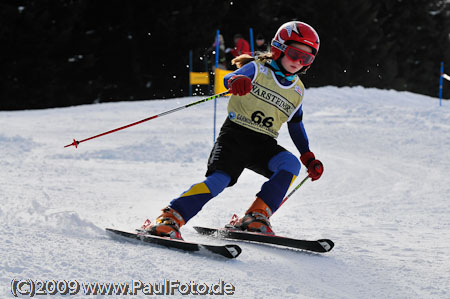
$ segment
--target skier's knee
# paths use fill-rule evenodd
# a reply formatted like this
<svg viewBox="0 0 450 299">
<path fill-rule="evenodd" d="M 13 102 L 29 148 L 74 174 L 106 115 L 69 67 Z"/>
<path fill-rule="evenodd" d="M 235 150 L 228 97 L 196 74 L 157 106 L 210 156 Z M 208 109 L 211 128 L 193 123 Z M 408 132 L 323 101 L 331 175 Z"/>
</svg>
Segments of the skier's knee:
<svg viewBox="0 0 450 299">
<path fill-rule="evenodd" d="M 296 157 L 291 153 L 287 151 L 284 151 L 274 156 L 269 162 L 269 169 L 274 172 L 281 171 L 279 170 L 284 170 L 289 172 L 296 176 L 298 176 L 298 175 L 300 171 L 301 165 L 297 157 Z"/>
<path fill-rule="evenodd" d="M 208 187 L 213 197 L 217 196 L 219 194 L 227 187 L 231 180 L 230 176 L 224 172 L 218 171 L 216 171 L 209 176 L 207 178 L 204 182 Z"/>
</svg>

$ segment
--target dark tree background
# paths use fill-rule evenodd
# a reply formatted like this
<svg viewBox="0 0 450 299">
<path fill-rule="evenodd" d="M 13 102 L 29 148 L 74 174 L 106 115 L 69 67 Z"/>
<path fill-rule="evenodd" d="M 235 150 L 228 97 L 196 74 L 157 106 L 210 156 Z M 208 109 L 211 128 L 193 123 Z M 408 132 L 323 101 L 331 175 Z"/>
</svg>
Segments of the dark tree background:
<svg viewBox="0 0 450 299">
<path fill-rule="evenodd" d="M 0 8 L 0 110 L 58 107 L 98 102 L 180 97 L 188 95 L 188 52 L 194 50 L 194 66 L 198 72 L 205 68 L 200 58 L 211 45 L 217 28 L 224 36 L 227 47 L 232 47 L 234 33 L 241 33 L 247 37 L 250 27 L 270 40 L 280 25 L 291 20 L 305 21 L 315 27 L 321 38 L 321 47 L 316 62 L 303 80 L 307 87 L 330 85 L 341 86 L 361 86 L 411 91 L 433 96 L 438 96 L 440 62 L 444 61 L 450 69 L 450 4 L 442 0 L 346 0 L 222 1 L 214 0 L 184 1 L 58 0 L 1 0 Z M 444 98 L 450 98 L 450 82 L 444 82 Z"/>
</svg>

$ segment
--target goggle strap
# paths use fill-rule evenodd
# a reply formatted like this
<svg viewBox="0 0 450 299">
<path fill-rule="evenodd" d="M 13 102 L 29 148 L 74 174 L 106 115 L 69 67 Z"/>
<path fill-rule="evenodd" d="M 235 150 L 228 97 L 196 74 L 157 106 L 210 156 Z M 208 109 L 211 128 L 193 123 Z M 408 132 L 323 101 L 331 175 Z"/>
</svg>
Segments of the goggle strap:
<svg viewBox="0 0 450 299">
<path fill-rule="evenodd" d="M 287 47 L 288 46 L 279 42 L 274 39 L 273 39 L 271 43 L 271 45 L 280 50 L 284 52 L 286 49 Z"/>
</svg>

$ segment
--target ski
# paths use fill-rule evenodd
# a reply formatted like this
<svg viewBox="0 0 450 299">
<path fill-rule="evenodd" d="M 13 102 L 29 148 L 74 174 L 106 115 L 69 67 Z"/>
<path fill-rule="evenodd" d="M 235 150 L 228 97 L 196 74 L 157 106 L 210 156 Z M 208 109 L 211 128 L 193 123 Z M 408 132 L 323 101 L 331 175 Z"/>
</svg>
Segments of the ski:
<svg viewBox="0 0 450 299">
<path fill-rule="evenodd" d="M 198 252 L 208 252 L 216 254 L 228 258 L 235 258 L 239 256 L 242 250 L 238 245 L 230 244 L 232 245 L 211 245 L 192 242 L 188 242 L 181 240 L 172 239 L 165 237 L 160 237 L 158 236 L 140 233 L 139 232 L 135 233 L 118 230 L 110 228 L 106 228 L 106 231 L 127 238 L 139 240 L 143 242 L 161 245 L 170 248 L 175 248 L 180 249 L 185 251 Z"/>
<path fill-rule="evenodd" d="M 332 251 L 334 244 L 330 239 L 308 240 L 297 239 L 273 235 L 267 235 L 259 233 L 241 231 L 231 230 L 224 228 L 219 229 L 215 228 L 202 227 L 194 226 L 194 229 L 200 234 L 212 236 L 227 239 L 256 242 L 263 244 L 269 244 L 282 246 L 290 248 L 294 248 L 309 251 L 322 253 Z"/>
</svg>

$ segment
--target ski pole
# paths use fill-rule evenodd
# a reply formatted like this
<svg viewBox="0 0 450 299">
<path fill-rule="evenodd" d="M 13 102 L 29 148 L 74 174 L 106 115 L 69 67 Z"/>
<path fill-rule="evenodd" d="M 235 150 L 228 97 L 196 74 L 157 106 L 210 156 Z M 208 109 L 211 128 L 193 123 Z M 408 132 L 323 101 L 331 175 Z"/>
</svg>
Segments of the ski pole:
<svg viewBox="0 0 450 299">
<path fill-rule="evenodd" d="M 286 201 L 287 201 L 287 199 L 291 197 L 293 193 L 299 189 L 306 181 L 310 178 L 309 175 L 308 175 L 286 196 L 281 203 L 280 206 Z"/>
<path fill-rule="evenodd" d="M 75 146 L 76 149 L 80 143 L 100 137 L 109 134 L 122 130 L 141 123 L 157 118 L 162 116 L 188 108 L 198 104 L 206 102 L 228 94 L 228 89 L 227 91 L 217 94 L 186 105 L 175 108 L 147 118 L 141 120 L 121 127 L 102 133 L 82 140 L 78 141 L 74 139 L 72 143 L 65 146 L 63 147 L 65 148 L 71 146 Z"/>
</svg>

